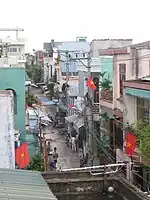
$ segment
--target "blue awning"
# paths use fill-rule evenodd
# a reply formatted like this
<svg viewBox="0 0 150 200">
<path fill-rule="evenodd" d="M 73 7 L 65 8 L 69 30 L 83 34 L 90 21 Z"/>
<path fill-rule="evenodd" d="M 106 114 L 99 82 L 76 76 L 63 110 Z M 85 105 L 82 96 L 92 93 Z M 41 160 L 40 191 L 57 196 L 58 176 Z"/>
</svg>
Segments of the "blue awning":
<svg viewBox="0 0 150 200">
<path fill-rule="evenodd" d="M 145 90 L 132 88 L 126 87 L 125 90 L 125 94 L 139 97 L 144 98 L 150 99 L 150 91 L 149 90 Z"/>
</svg>

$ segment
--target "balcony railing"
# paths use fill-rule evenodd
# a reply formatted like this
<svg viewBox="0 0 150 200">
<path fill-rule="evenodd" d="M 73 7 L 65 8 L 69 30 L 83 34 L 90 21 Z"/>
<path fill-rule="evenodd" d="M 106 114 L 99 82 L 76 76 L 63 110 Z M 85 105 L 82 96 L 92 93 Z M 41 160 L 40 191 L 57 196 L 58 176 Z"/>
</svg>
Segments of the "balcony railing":
<svg viewBox="0 0 150 200">
<path fill-rule="evenodd" d="M 99 114 L 99 103 L 93 103 L 92 108 L 92 113 L 95 114 Z"/>
<path fill-rule="evenodd" d="M 108 89 L 105 89 L 101 91 L 101 95 L 100 99 L 111 103 L 113 102 L 113 90 L 111 89 L 112 90 Z"/>
</svg>

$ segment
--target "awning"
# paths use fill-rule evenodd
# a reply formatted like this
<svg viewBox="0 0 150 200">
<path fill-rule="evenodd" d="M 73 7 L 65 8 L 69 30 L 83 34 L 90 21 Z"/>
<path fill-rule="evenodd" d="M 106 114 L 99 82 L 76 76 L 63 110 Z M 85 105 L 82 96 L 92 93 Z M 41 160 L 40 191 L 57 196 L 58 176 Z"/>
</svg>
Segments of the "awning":
<svg viewBox="0 0 150 200">
<path fill-rule="evenodd" d="M 76 122 L 75 120 L 73 126 L 77 133 L 79 133 L 79 129 L 83 126 L 84 126 L 84 117 L 83 117 L 76 119 Z"/>
<path fill-rule="evenodd" d="M 143 98 L 147 98 L 150 99 L 150 91 L 149 90 L 145 90 L 132 88 L 126 87 L 125 90 L 125 94 L 139 97 Z"/>
<path fill-rule="evenodd" d="M 72 123 L 78 119 L 78 115 L 70 115 L 72 116 L 65 117 L 65 120 L 70 123 Z"/>
</svg>

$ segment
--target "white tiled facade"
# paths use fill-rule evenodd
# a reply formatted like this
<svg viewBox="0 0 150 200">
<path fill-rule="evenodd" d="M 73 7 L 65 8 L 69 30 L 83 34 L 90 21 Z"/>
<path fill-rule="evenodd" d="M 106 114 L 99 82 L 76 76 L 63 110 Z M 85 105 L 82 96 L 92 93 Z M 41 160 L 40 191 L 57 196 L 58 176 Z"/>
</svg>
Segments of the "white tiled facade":
<svg viewBox="0 0 150 200">
<path fill-rule="evenodd" d="M 6 66 L 17 67 L 25 67 L 25 64 L 26 60 L 24 55 L 25 53 L 25 40 L 21 38 L 16 39 L 18 40 L 13 40 L 9 37 L 1 39 L 0 45 L 1 45 L 3 50 L 2 51 L 2 55 L 0 59 L 0 67 Z"/>
</svg>

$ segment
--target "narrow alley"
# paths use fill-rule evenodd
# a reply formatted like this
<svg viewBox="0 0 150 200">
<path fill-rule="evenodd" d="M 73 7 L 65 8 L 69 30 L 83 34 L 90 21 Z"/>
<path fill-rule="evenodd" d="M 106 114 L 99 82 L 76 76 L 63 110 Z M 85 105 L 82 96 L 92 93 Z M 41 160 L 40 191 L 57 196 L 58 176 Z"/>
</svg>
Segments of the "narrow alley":
<svg viewBox="0 0 150 200">
<path fill-rule="evenodd" d="M 56 147 L 58 152 L 58 161 L 57 166 L 58 170 L 60 167 L 61 169 L 72 168 L 80 167 L 80 162 L 79 153 L 77 152 L 72 152 L 71 148 L 67 146 L 65 138 L 65 135 L 61 135 L 59 131 L 59 129 L 53 128 L 51 124 L 50 126 L 44 129 L 43 132 L 46 133 L 46 139 L 51 139 L 52 141 L 52 148 L 53 150 L 55 146 Z M 52 115 L 54 115 L 56 111 L 56 110 L 55 106 L 42 106 L 43 113 L 44 111 L 46 115 L 49 113 Z M 31 91 L 33 93 L 40 99 L 40 98 L 44 97 L 40 89 L 32 88 Z"/>
<path fill-rule="evenodd" d="M 59 130 L 54 129 L 51 127 L 50 127 L 46 129 L 46 139 L 52 139 L 52 148 L 56 147 L 58 152 L 59 157 L 58 158 L 58 162 L 57 167 L 62 169 L 69 168 L 75 168 L 80 166 L 79 161 L 79 156 L 77 152 L 72 152 L 70 147 L 67 146 L 65 140 L 65 136 L 59 134 Z"/>
</svg>

